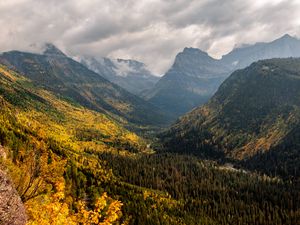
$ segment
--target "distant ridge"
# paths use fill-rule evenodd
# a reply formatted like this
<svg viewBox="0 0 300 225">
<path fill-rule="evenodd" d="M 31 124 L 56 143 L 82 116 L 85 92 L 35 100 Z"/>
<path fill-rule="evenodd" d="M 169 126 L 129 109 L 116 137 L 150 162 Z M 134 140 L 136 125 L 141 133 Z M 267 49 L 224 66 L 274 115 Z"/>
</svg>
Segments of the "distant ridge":
<svg viewBox="0 0 300 225">
<path fill-rule="evenodd" d="M 281 37 L 271 42 L 260 42 L 253 45 L 249 45 L 247 46 L 234 49 L 230 52 L 222 57 L 222 61 L 232 67 L 232 69 L 238 69 L 243 68 L 249 65 L 253 62 L 263 59 L 277 58 L 298 57 L 300 56 L 300 40 L 295 37 L 290 36 L 289 34 L 286 34 Z"/>
<path fill-rule="evenodd" d="M 141 62 L 135 60 L 115 59 L 106 58 L 102 57 L 98 58 L 85 56 L 86 57 L 80 57 L 80 62 L 86 66 L 91 70 L 101 75 L 110 81 L 116 84 L 130 92 L 136 95 L 141 96 L 143 92 L 147 90 L 152 88 L 159 79 L 160 78 L 154 75 L 147 69 L 145 64 Z"/>
<path fill-rule="evenodd" d="M 195 48 L 186 48 L 176 56 L 174 63 L 164 76 L 159 80 L 155 86 L 144 95 L 147 100 L 177 117 L 208 101 L 213 95 L 221 84 L 229 75 L 232 71 L 239 69 L 244 68 L 254 62 L 262 59 L 296 57 L 300 57 L 300 40 L 287 34 L 269 43 L 257 43 L 253 45 L 244 45 L 234 49 L 219 60 L 210 57 L 207 53 Z"/>
</svg>

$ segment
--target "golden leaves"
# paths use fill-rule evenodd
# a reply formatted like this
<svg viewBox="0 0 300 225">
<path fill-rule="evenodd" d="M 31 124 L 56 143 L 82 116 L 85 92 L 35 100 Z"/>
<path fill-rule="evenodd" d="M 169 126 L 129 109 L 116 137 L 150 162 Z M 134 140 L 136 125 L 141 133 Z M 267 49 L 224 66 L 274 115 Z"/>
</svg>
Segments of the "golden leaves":
<svg viewBox="0 0 300 225">
<path fill-rule="evenodd" d="M 113 224 L 117 221 L 118 221 L 121 215 L 121 210 L 122 204 L 120 201 L 114 200 L 108 197 L 106 192 L 99 198 L 98 198 L 95 204 L 94 210 L 89 210 L 84 202 L 82 201 L 79 202 L 79 211 L 76 215 L 79 224 L 86 225 L 109 225 Z"/>
<path fill-rule="evenodd" d="M 38 197 L 27 202 L 26 205 L 27 213 L 29 217 L 29 221 L 27 225 L 65 225 L 63 224 L 72 225 L 77 225 L 76 217 L 72 215 L 67 204 L 64 201 L 64 182 L 59 182 L 55 185 L 58 192 L 42 195 Z"/>
</svg>

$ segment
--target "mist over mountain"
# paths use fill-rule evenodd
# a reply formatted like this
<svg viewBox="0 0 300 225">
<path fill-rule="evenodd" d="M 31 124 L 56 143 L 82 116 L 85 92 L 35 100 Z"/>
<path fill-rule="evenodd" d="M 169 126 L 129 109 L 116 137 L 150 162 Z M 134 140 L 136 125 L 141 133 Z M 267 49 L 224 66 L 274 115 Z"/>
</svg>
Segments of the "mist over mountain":
<svg viewBox="0 0 300 225">
<path fill-rule="evenodd" d="M 139 96 L 140 95 L 147 90 L 152 88 L 159 79 L 160 78 L 154 75 L 147 69 L 145 64 L 134 60 L 115 59 L 111 59 L 103 57 L 101 58 L 89 57 L 81 57 L 79 61 L 86 66 L 91 70 L 99 74 L 100 74 L 108 80 L 116 84 L 130 92 Z"/>
<path fill-rule="evenodd" d="M 131 224 L 172 224 L 213 224 L 234 224 L 238 221 L 247 221 L 254 225 L 258 217 L 262 224 L 296 224 L 299 213 L 299 164 L 299 124 L 300 118 L 299 93 L 300 59 L 275 59 L 258 62 L 246 69 L 235 72 L 226 80 L 208 104 L 184 116 L 158 141 L 153 132 L 141 129 L 142 137 L 126 129 L 127 120 L 141 125 L 161 126 L 154 116 L 159 114 L 144 101 L 140 100 L 141 105 L 136 104 L 138 98 L 64 55 L 59 49 L 51 46 L 43 55 L 12 51 L 1 55 L 0 76 L 0 168 L 8 171 L 17 190 L 16 199 L 20 198 L 24 204 L 27 215 L 19 214 L 23 225 L 25 216 L 31 221 L 61 222 L 73 225 L 90 222 L 89 218 L 81 215 L 99 216 L 102 221 L 127 221 Z M 196 49 L 186 49 L 184 54 L 191 54 L 190 61 L 194 60 L 194 55 L 201 56 L 208 66 L 201 71 L 207 76 L 213 70 L 220 73 L 219 62 Z M 16 207 L 8 208 L 4 206 L 5 210 L 0 211 L 1 218 L 13 218 Z M 146 114 L 132 114 L 124 107 L 125 102 L 133 108 L 146 110 Z M 174 68 L 187 64 L 180 55 Z M 192 78 L 195 72 L 191 69 L 188 73 Z M 269 215 L 273 215 L 275 219 L 270 222 Z M 9 187 L 7 181 L 1 186 Z M 124 100 L 124 96 L 134 96 Z M 228 161 L 235 164 L 224 165 Z M 161 115 L 162 122 L 167 121 Z M 140 117 L 146 122 L 141 123 Z M 107 207 L 101 208 L 104 203 Z M 248 209 L 251 213 L 245 214 Z"/>
</svg>

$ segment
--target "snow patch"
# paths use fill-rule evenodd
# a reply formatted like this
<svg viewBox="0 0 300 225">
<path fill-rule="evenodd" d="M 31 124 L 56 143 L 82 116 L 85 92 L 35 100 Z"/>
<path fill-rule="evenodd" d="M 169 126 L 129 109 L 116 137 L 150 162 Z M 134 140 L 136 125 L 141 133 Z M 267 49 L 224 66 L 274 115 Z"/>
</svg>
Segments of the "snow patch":
<svg viewBox="0 0 300 225">
<path fill-rule="evenodd" d="M 113 59 L 112 62 L 113 62 L 115 66 L 114 70 L 117 76 L 126 77 L 129 75 L 127 74 L 139 72 L 137 70 L 129 65 L 129 62 L 123 61 L 119 61 L 115 59 Z"/>
<path fill-rule="evenodd" d="M 262 71 L 263 70 L 267 71 L 271 69 L 267 66 L 265 65 L 263 65 L 262 67 Z"/>
<path fill-rule="evenodd" d="M 236 65 L 240 62 L 237 60 L 233 62 L 232 63 L 233 66 L 238 66 Z"/>
</svg>

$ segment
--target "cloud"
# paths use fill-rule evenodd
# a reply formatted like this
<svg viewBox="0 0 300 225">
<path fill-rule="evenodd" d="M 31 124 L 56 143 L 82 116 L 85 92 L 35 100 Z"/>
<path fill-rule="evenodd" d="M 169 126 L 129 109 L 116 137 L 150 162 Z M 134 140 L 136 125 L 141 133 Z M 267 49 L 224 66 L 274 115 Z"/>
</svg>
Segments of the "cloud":
<svg viewBox="0 0 300 225">
<path fill-rule="evenodd" d="M 154 71 L 159 74 L 163 74 L 173 62 L 175 55 L 185 47 L 197 47 L 209 52 L 213 57 L 219 57 L 229 51 L 236 45 L 273 40 L 286 33 L 300 36 L 300 21 L 299 17 L 300 5 L 298 0 L 196 0 L 142 0 L 138 1 L 132 0 L 49 0 L 45 1 L 39 0 L 1 0 L 0 5 L 0 25 L 1 29 L 0 42 L 0 51 L 6 51 L 14 49 L 32 51 L 33 47 L 45 42 L 52 42 L 72 56 L 84 55 L 105 56 L 120 58 L 133 58 L 144 62 Z"/>
</svg>

